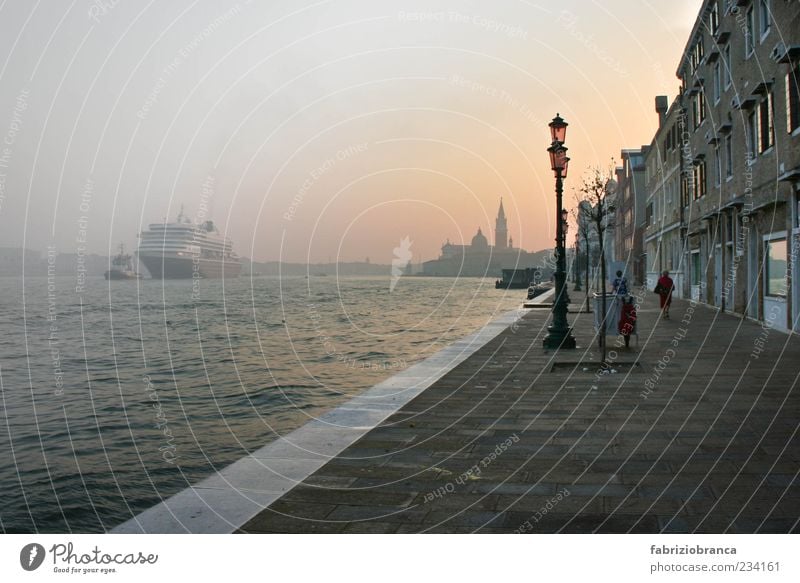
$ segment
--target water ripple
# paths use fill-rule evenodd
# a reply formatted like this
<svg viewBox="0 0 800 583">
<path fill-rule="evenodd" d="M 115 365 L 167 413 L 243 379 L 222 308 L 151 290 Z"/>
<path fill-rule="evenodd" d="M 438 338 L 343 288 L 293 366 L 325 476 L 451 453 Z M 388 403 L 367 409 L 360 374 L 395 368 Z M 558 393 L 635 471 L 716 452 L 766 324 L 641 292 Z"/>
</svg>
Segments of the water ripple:
<svg viewBox="0 0 800 583">
<path fill-rule="evenodd" d="M 200 300 L 191 302 L 191 281 L 116 282 L 111 286 L 100 278 L 88 278 L 82 307 L 75 296 L 63 292 L 56 300 L 56 320 L 49 319 L 45 279 L 26 279 L 27 347 L 19 314 L 21 279 L 0 279 L 0 362 L 5 403 L 0 419 L 8 430 L 0 433 L 0 448 L 15 455 L 0 457 L 0 490 L 5 494 L 0 523 L 7 532 L 101 532 L 289 431 L 483 325 L 495 315 L 518 306 L 522 292 L 501 292 L 482 280 L 404 278 L 390 294 L 386 278 L 242 278 L 224 283 L 202 280 Z M 57 289 L 71 290 L 71 278 L 59 278 Z"/>
</svg>

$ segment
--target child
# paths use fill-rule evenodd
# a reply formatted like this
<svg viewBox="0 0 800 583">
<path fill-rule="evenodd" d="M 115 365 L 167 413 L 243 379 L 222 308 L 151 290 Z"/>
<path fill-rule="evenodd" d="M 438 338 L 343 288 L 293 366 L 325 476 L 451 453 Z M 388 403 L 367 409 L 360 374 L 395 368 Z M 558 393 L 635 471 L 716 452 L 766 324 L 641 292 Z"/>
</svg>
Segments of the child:
<svg viewBox="0 0 800 583">
<path fill-rule="evenodd" d="M 630 339 L 631 334 L 634 332 L 637 315 L 635 306 L 633 302 L 633 295 L 623 302 L 621 308 L 621 313 L 618 327 L 619 333 L 624 337 L 625 347 L 629 347 Z"/>
</svg>

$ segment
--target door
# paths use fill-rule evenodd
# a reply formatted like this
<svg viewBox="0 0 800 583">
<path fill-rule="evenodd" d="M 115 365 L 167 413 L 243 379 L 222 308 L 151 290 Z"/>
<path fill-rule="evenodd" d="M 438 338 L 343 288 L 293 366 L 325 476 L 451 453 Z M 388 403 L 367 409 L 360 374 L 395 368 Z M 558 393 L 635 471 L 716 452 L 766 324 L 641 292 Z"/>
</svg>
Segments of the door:
<svg viewBox="0 0 800 583">
<path fill-rule="evenodd" d="M 723 279 L 722 270 L 722 255 L 719 243 L 715 248 L 714 253 L 714 305 L 717 307 L 722 307 L 722 283 Z"/>
<path fill-rule="evenodd" d="M 800 247 L 800 233 L 794 233 L 792 240 L 792 249 L 790 255 L 792 259 L 792 263 L 791 267 L 792 271 L 792 302 L 793 312 L 792 316 L 793 328 L 795 332 L 800 332 L 800 254 L 797 252 Z"/>
</svg>

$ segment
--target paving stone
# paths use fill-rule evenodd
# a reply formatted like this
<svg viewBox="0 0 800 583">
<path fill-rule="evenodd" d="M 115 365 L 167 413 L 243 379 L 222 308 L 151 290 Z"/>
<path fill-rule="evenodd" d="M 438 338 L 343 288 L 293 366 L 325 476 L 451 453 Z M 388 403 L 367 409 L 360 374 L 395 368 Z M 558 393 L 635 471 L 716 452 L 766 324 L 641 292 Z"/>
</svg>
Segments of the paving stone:
<svg viewBox="0 0 800 583">
<path fill-rule="evenodd" d="M 506 330 L 436 381 L 375 428 L 354 440 L 347 448 L 240 528 L 247 532 L 515 532 L 528 520 L 530 532 L 752 533 L 797 531 L 795 520 L 800 513 L 800 438 L 794 434 L 800 412 L 800 393 L 792 390 L 800 355 L 800 338 L 774 332 L 781 341 L 769 343 L 757 361 L 750 357 L 752 345 L 761 332 L 761 325 L 696 305 L 693 309 L 689 335 L 682 339 L 667 368 L 652 376 L 689 308 L 688 301 L 674 300 L 672 321 L 659 320 L 653 298 L 646 295 L 639 314 L 640 343 L 626 352 L 616 348 L 620 361 L 641 361 L 640 372 L 594 377 L 599 352 L 590 314 L 569 315 L 582 350 L 554 352 L 541 350 L 542 333 L 550 316 L 546 310 L 530 310 L 513 331 Z M 384 392 L 408 383 L 402 379 L 390 379 L 375 389 Z M 541 511 L 564 487 L 571 494 Z M 462 474 L 478 463 L 481 474 L 470 479 Z M 287 518 L 273 510 L 297 511 L 298 518 Z M 656 378 L 652 390 L 645 391 L 645 380 Z M 511 437 L 513 442 L 499 452 L 495 449 Z M 574 363 L 554 370 L 553 363 Z"/>
</svg>

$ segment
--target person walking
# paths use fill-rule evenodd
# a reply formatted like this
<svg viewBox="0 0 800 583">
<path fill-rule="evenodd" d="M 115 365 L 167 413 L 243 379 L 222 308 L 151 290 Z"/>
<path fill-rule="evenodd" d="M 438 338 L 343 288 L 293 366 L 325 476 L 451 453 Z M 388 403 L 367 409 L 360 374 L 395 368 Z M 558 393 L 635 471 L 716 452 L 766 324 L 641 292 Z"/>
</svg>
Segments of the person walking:
<svg viewBox="0 0 800 583">
<path fill-rule="evenodd" d="M 621 313 L 618 328 L 619 333 L 624 337 L 625 348 L 629 347 L 631 334 L 635 333 L 635 325 L 637 317 L 636 308 L 633 302 L 634 298 L 631 295 L 627 300 L 622 303 Z"/>
<path fill-rule="evenodd" d="M 623 296 L 628 295 L 627 279 L 623 277 L 623 273 L 620 269 L 616 273 L 616 277 L 612 283 L 612 289 L 613 293 L 619 296 Z"/>
<path fill-rule="evenodd" d="M 669 319 L 669 309 L 671 304 L 672 296 L 674 289 L 674 282 L 669 276 L 669 272 L 665 270 L 658 280 L 656 287 L 654 291 L 660 296 L 660 306 L 664 319 Z"/>
</svg>

